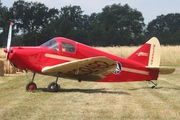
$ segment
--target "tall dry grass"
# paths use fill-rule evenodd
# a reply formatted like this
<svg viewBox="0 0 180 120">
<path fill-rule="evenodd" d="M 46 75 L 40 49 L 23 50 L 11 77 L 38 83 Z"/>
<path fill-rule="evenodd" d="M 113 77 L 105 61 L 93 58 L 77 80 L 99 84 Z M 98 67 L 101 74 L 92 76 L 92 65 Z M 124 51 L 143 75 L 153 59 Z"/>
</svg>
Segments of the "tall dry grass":
<svg viewBox="0 0 180 120">
<path fill-rule="evenodd" d="M 161 46 L 161 50 L 162 48 L 161 53 L 161 64 L 174 64 L 172 65 L 180 64 L 180 54 L 179 56 L 180 50 L 180 46 L 178 45 L 174 46 Z"/>
<path fill-rule="evenodd" d="M 5 58 L 4 48 L 0 48 L 0 58 Z"/>
<path fill-rule="evenodd" d="M 180 64 L 180 54 L 179 56 L 180 50 L 180 46 L 176 45 L 177 46 L 161 46 L 161 65 L 175 65 Z M 130 55 L 141 46 L 115 46 L 113 47 L 96 47 L 99 49 L 113 54 L 121 57 L 126 58 Z"/>
</svg>

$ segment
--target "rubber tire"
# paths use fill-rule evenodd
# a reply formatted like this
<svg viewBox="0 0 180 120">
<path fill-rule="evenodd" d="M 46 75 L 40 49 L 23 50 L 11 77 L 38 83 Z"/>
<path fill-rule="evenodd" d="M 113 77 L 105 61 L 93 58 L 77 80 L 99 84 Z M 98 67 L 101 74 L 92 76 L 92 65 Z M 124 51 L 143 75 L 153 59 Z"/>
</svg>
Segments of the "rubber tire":
<svg viewBox="0 0 180 120">
<path fill-rule="evenodd" d="M 156 89 L 156 86 L 155 85 L 150 88 L 155 89 Z"/>
<path fill-rule="evenodd" d="M 48 91 L 51 92 L 58 92 L 60 88 L 60 84 L 59 86 L 56 82 L 51 82 L 48 86 Z"/>
<path fill-rule="evenodd" d="M 37 90 L 37 86 L 34 82 L 30 82 L 26 85 L 26 89 L 27 91 L 32 90 Z M 30 86 L 33 86 L 33 89 L 30 89 Z"/>
</svg>

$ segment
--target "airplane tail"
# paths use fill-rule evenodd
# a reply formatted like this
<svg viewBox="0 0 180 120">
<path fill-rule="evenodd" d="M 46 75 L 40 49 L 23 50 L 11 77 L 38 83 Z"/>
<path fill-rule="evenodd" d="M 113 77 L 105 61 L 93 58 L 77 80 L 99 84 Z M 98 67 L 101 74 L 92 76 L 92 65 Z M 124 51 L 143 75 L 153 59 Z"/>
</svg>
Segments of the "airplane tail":
<svg viewBox="0 0 180 120">
<path fill-rule="evenodd" d="M 146 66 L 159 66 L 160 62 L 160 57 L 161 53 L 160 48 L 160 44 L 157 38 L 153 37 L 137 50 L 126 59 L 129 59 L 135 61 L 142 64 Z"/>
<path fill-rule="evenodd" d="M 159 66 L 160 64 L 161 51 L 160 46 L 159 40 L 155 37 L 153 37 L 142 46 L 127 58 L 128 59 L 132 60 L 139 63 L 143 65 L 148 69 L 159 70 L 159 73 L 164 74 L 169 74 L 174 72 L 175 70 L 174 68 L 166 67 L 161 67 Z"/>
</svg>

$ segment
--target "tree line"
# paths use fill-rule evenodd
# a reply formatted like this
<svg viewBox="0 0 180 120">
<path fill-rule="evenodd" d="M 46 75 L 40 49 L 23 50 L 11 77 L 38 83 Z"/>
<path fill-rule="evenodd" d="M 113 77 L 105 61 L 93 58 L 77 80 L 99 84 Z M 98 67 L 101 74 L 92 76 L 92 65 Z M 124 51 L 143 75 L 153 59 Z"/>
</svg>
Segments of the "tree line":
<svg viewBox="0 0 180 120">
<path fill-rule="evenodd" d="M 166 15 L 160 15 L 155 19 L 148 23 L 148 25 L 144 24 L 144 19 L 141 12 L 136 9 L 131 8 L 128 4 L 123 5 L 119 4 L 114 4 L 105 6 L 100 13 L 93 13 L 90 15 L 83 14 L 83 11 L 80 6 L 70 6 L 72 5 L 65 6 L 59 9 L 53 8 L 49 8 L 42 3 L 36 2 L 27 2 L 23 0 L 18 0 L 13 3 L 12 7 L 8 8 L 0 2 L 0 47 L 6 46 L 9 23 L 11 20 L 13 23 L 13 32 L 12 45 L 39 45 L 52 38 L 57 36 L 66 37 L 85 44 L 93 46 L 117 46 L 134 45 L 138 45 L 142 44 L 150 38 L 154 36 L 158 38 L 161 44 L 166 45 L 180 45 L 180 13 L 170 13 Z"/>
</svg>

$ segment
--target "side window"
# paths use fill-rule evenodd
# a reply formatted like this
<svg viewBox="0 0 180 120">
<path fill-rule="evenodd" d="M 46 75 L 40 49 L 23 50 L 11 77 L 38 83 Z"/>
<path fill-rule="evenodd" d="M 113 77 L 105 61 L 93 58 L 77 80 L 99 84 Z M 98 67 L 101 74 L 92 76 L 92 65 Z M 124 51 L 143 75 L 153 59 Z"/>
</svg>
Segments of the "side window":
<svg viewBox="0 0 180 120">
<path fill-rule="evenodd" d="M 68 52 L 74 53 L 75 52 L 75 48 L 74 44 L 73 44 L 66 42 L 62 42 L 62 51 L 67 52 Z"/>
</svg>

